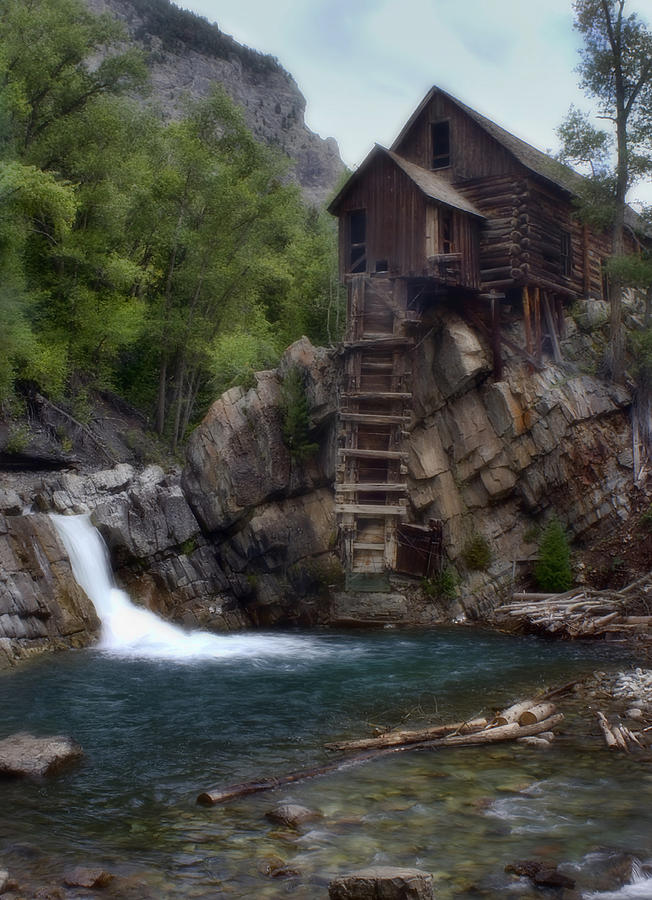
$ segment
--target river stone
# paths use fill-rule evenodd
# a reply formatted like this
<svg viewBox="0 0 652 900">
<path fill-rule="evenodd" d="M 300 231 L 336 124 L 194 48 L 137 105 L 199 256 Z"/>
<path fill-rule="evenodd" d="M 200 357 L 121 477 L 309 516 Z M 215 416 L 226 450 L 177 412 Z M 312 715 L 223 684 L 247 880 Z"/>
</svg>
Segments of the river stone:
<svg viewBox="0 0 652 900">
<path fill-rule="evenodd" d="M 306 807 L 296 804 L 279 804 L 273 809 L 265 813 L 267 819 L 274 823 L 288 826 L 292 828 L 296 828 L 303 823 L 313 820 L 318 817 L 318 814 Z"/>
<path fill-rule="evenodd" d="M 105 887 L 113 880 L 114 876 L 100 868 L 91 868 L 79 866 L 64 875 L 64 884 L 68 887 L 99 888 Z"/>
<path fill-rule="evenodd" d="M 434 900 L 435 895 L 432 875 L 421 870 L 413 868 L 403 868 L 384 866 L 374 866 L 336 878 L 329 883 L 329 900 Z"/>
<path fill-rule="evenodd" d="M 0 775 L 7 777 L 40 777 L 52 774 L 67 764 L 83 756 L 83 750 L 79 744 L 65 736 L 38 737 L 24 732 L 20 732 L 0 741 Z"/>
</svg>

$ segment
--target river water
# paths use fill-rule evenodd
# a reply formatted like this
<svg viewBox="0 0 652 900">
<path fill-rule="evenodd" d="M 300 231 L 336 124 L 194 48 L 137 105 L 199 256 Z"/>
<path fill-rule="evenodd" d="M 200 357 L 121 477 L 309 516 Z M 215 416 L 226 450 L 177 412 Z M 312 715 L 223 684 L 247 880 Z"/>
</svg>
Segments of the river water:
<svg viewBox="0 0 652 900">
<path fill-rule="evenodd" d="M 621 864 L 627 880 L 632 881 L 628 853 L 646 862 L 652 855 L 652 770 L 607 753 L 597 732 L 582 739 L 573 723 L 594 713 L 564 704 L 568 726 L 548 751 L 510 745 L 399 754 L 209 809 L 195 805 L 201 790 L 332 761 L 323 745 L 326 741 L 370 734 L 371 726 L 456 720 L 509 704 L 539 688 L 622 663 L 600 645 L 547 643 L 531 638 L 516 639 L 471 628 L 444 628 L 421 632 L 302 633 L 214 637 L 185 636 L 192 646 L 175 655 L 162 637 L 123 635 L 117 643 L 106 628 L 100 648 L 38 659 L 0 678 L 0 738 L 22 729 L 38 734 L 66 733 L 80 742 L 87 753 L 83 764 L 46 782 L 5 782 L 0 813 L 0 864 L 21 880 L 60 882 L 63 871 L 77 865 L 100 865 L 131 883 L 134 897 L 173 898 L 325 898 L 330 877 L 369 864 L 415 866 L 434 873 L 438 897 L 541 897 L 528 882 L 504 873 L 505 864 L 528 857 L 562 863 L 587 898 L 613 884 L 609 871 Z M 321 815 L 296 833 L 266 821 L 265 812 L 282 800 L 304 804 Z M 610 897 L 652 897 L 652 882 L 634 869 L 634 883 Z M 268 871 L 286 865 L 286 877 L 272 877 Z"/>
</svg>

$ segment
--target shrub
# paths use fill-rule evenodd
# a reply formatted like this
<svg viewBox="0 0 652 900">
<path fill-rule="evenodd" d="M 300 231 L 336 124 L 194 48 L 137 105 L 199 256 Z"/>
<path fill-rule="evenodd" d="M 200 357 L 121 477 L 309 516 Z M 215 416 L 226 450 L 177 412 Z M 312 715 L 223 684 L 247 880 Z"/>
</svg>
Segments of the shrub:
<svg viewBox="0 0 652 900">
<path fill-rule="evenodd" d="M 567 535 L 558 518 L 553 518 L 547 525 L 542 534 L 539 546 L 539 558 L 534 571 L 535 579 L 539 588 L 545 591 L 556 592 L 563 592 L 569 589 L 572 583 L 572 574 L 570 562 L 570 549 Z"/>
<path fill-rule="evenodd" d="M 492 554 L 487 540 L 481 535 L 475 534 L 466 542 L 462 551 L 462 558 L 467 568 L 472 571 L 486 571 L 490 566 L 492 559 Z"/>
<path fill-rule="evenodd" d="M 457 591 L 458 577 L 454 569 L 447 568 L 442 571 L 429 578 L 423 578 L 421 584 L 422 589 L 427 597 L 451 600 L 455 598 Z"/>
<path fill-rule="evenodd" d="M 302 372 L 299 367 L 293 366 L 285 376 L 282 386 L 283 412 L 283 440 L 288 449 L 293 460 L 301 462 L 311 456 L 318 448 L 318 444 L 309 440 L 310 423 L 308 406 Z"/>
</svg>

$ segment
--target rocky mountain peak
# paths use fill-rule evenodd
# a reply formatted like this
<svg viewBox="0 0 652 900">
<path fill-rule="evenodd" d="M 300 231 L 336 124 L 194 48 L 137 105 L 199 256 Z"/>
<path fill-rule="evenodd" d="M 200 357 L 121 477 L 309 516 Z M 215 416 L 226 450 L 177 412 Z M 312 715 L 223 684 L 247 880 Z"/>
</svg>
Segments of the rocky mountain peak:
<svg viewBox="0 0 652 900">
<path fill-rule="evenodd" d="M 293 78 L 274 57 L 243 46 L 205 19 L 166 0 L 85 0 L 91 10 L 98 13 L 110 12 L 123 22 L 132 41 L 144 51 L 150 72 L 153 99 L 168 118 L 179 117 L 188 101 L 206 97 L 215 83 L 219 83 L 235 103 L 242 108 L 248 126 L 257 138 L 279 148 L 294 164 L 293 174 L 307 202 L 323 206 L 345 169 L 335 138 L 322 138 L 307 127 L 304 120 L 306 102 Z"/>
</svg>

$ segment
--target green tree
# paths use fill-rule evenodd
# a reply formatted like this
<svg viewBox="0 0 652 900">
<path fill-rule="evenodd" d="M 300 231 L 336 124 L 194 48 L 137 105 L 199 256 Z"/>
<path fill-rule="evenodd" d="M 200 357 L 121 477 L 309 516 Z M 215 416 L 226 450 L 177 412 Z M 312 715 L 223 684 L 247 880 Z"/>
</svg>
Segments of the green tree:
<svg viewBox="0 0 652 900">
<path fill-rule="evenodd" d="M 588 163 L 592 170 L 585 205 L 601 223 L 610 227 L 612 238 L 612 260 L 609 269 L 610 337 L 607 366 L 614 381 L 622 381 L 624 374 L 624 337 L 622 323 L 622 293 L 628 277 L 624 239 L 627 193 L 634 183 L 652 171 L 652 33 L 635 13 L 626 13 L 626 0 L 574 0 L 575 27 L 584 40 L 579 68 L 582 89 L 599 103 L 599 118 L 610 122 L 610 132 L 593 127 L 586 116 L 573 109 L 560 129 L 563 144 L 562 157 L 576 163 Z"/>
<path fill-rule="evenodd" d="M 226 333 L 261 333 L 265 322 L 275 325 L 280 315 L 275 299 L 289 279 L 286 252 L 301 205 L 295 188 L 282 182 L 283 170 L 274 154 L 257 142 L 245 126 L 241 114 L 220 90 L 192 108 L 186 120 L 168 126 L 155 167 L 156 177 L 151 195 L 145 196 L 136 216 L 149 223 L 150 233 L 142 246 L 143 258 L 147 257 L 150 275 L 145 292 L 149 310 L 148 329 L 157 347 L 157 372 L 156 428 L 160 434 L 168 433 L 175 448 L 193 419 L 198 396 L 214 375 L 212 369 Z"/>
<path fill-rule="evenodd" d="M 563 592 L 569 589 L 572 583 L 572 572 L 570 562 L 570 552 L 568 539 L 562 525 L 557 518 L 553 518 L 543 531 L 539 545 L 539 557 L 535 567 L 534 573 L 537 584 L 543 591 L 558 592 Z"/>
</svg>

